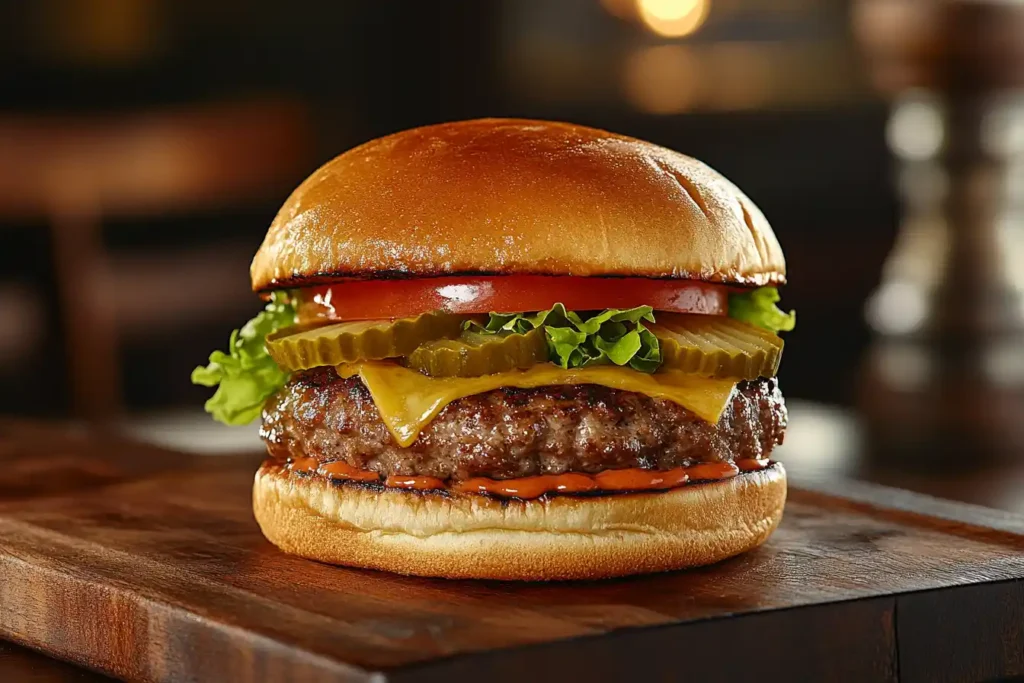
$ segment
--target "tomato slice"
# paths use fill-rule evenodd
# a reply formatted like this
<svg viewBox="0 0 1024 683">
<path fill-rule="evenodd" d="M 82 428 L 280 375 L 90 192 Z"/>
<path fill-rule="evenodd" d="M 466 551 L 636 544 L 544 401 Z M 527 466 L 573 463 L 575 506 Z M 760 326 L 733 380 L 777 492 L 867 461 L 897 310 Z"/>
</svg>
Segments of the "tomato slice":
<svg viewBox="0 0 1024 683">
<path fill-rule="evenodd" d="M 458 314 L 479 314 L 491 312 L 525 312 L 545 310 L 560 302 L 569 310 L 584 311 L 650 305 L 657 311 L 722 315 L 728 314 L 728 286 L 685 280 L 661 280 L 642 278 L 613 278 L 558 276 L 482 276 L 478 277 L 447 277 L 401 280 L 354 280 L 300 290 L 299 322 L 326 320 L 356 320 L 412 317 L 431 310 L 442 310 Z"/>
</svg>

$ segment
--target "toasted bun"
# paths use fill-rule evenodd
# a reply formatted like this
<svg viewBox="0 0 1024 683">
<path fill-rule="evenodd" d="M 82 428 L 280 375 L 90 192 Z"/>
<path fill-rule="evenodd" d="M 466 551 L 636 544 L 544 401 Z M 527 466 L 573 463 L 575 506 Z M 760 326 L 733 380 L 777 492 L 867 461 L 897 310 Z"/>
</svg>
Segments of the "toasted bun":
<svg viewBox="0 0 1024 683">
<path fill-rule="evenodd" d="M 780 522 L 786 497 L 786 474 L 781 464 L 723 481 L 685 486 L 665 492 L 609 495 L 598 497 L 556 497 L 546 500 L 505 502 L 479 495 L 446 496 L 395 490 L 378 490 L 352 485 L 335 485 L 320 477 L 303 478 L 266 463 L 255 476 L 254 513 L 265 536 L 282 550 L 324 562 L 432 577 L 521 580 L 593 579 L 686 568 L 713 563 L 761 545 Z"/>
<path fill-rule="evenodd" d="M 777 284 L 785 281 L 785 262 L 779 243 L 762 213 L 736 186 L 702 162 L 647 142 L 578 125 L 528 120 L 484 119 L 417 128 L 368 142 L 329 161 L 296 189 L 277 215 L 250 268 L 254 291 L 328 282 L 342 278 L 427 277 L 454 274 L 514 274 L 680 278 L 753 285 Z"/>
</svg>

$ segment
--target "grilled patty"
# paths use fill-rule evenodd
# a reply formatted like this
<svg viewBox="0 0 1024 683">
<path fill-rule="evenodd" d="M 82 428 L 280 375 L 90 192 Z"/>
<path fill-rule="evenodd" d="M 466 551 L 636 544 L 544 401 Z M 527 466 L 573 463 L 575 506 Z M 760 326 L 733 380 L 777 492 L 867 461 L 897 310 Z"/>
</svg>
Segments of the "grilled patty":
<svg viewBox="0 0 1024 683">
<path fill-rule="evenodd" d="M 424 475 L 456 480 L 479 476 L 500 479 L 570 472 L 596 473 L 608 469 L 629 468 L 668 469 L 700 463 L 767 457 L 782 440 L 788 415 L 776 379 L 741 382 L 717 425 L 710 424 L 674 402 L 595 385 L 552 386 L 532 389 L 504 388 L 460 399 L 449 404 L 422 432 L 412 445 L 403 449 L 394 440 L 383 423 L 367 389 L 358 378 L 342 379 L 330 368 L 321 368 L 297 375 L 265 405 L 261 434 L 272 457 L 279 460 L 313 456 L 322 462 L 339 461 L 386 475 Z"/>
<path fill-rule="evenodd" d="M 592 385 L 551 386 L 532 389 L 504 388 L 452 401 L 426 428 L 412 445 L 404 449 L 395 442 L 382 421 L 367 389 L 357 377 L 342 380 L 331 368 L 321 368 L 294 376 L 265 406 L 261 434 L 275 460 L 313 456 L 322 462 L 341 460 L 353 466 L 387 475 L 423 475 L 455 480 L 481 476 L 499 479 L 570 472 L 596 473 L 607 469 L 630 468 L 667 469 L 699 463 L 766 457 L 782 441 L 788 415 L 776 379 L 740 383 L 718 424 L 713 426 L 677 404 L 636 393 Z"/>
</svg>

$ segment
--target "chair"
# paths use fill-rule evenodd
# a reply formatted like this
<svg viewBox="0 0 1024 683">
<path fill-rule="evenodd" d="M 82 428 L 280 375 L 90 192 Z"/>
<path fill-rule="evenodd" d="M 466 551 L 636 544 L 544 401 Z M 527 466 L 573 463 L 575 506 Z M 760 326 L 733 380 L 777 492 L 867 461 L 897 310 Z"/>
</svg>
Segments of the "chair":
<svg viewBox="0 0 1024 683">
<path fill-rule="evenodd" d="M 110 420 L 121 411 L 120 333 L 148 310 L 137 302 L 146 291 L 173 298 L 182 279 L 180 270 L 145 266 L 145 255 L 131 269 L 115 268 L 103 240 L 103 222 L 112 218 L 141 218 L 217 209 L 276 198 L 296 183 L 309 164 L 311 140 L 306 114 L 300 106 L 286 101 L 250 101 L 186 107 L 174 110 L 86 117 L 61 116 L 45 117 L 0 116 L 0 220 L 46 220 L 52 233 L 52 254 L 69 368 L 73 410 L 78 416 L 98 421 Z M 199 254 L 190 265 L 216 271 L 217 259 Z M 188 307 L 167 307 L 171 315 L 188 316 Z"/>
</svg>

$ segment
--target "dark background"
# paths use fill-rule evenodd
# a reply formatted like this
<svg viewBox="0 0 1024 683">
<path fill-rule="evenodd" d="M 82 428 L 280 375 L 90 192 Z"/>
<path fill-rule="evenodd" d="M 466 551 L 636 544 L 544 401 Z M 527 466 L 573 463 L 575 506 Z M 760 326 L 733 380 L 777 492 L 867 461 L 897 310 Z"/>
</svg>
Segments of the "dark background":
<svg viewBox="0 0 1024 683">
<path fill-rule="evenodd" d="M 158 205 L 123 209 L 100 201 L 95 209 L 108 302 L 114 312 L 120 409 L 130 413 L 189 407 L 197 409 L 209 391 L 189 385 L 188 373 L 260 306 L 248 290 L 247 265 L 281 201 L 317 165 L 367 139 L 420 124 L 482 116 L 517 116 L 575 121 L 645 138 L 705 160 L 737 183 L 766 213 L 787 253 L 791 283 L 783 289 L 783 305 L 798 310 L 798 329 L 789 335 L 781 382 L 788 396 L 847 405 L 853 400 L 854 380 L 868 337 L 862 311 L 896 232 L 897 212 L 885 134 L 888 106 L 869 89 L 851 30 L 849 4 L 822 0 L 653 0 L 537 0 L 381 2 L 118 0 L 6 0 L 0 3 L 0 157 L 20 154 L 33 163 L 46 155 L 35 147 L 66 129 L 130 130 L 130 121 L 157 116 L 173 122 L 210 113 L 228 127 L 262 107 L 281 107 L 288 115 L 252 136 L 254 142 L 218 156 L 217 178 L 259 165 L 279 170 L 276 178 L 251 189 L 193 201 L 197 191 L 181 191 Z M 43 193 L 39 210 L 8 210 L 0 197 L 0 378 L 11 390 L 0 393 L 0 412 L 63 416 L 70 413 L 68 310 L 68 279 L 93 288 L 94 268 L 62 274 L 53 247 L 61 222 L 49 208 L 57 184 Z M 656 13 L 677 9 L 701 24 L 686 36 L 660 36 L 640 15 L 645 6 Z M 302 145 L 262 147 L 285 127 Z M 131 174 L 140 178 L 163 172 L 142 160 Z M 184 136 L 162 141 L 172 150 L 199 144 Z M 45 123 L 43 134 L 27 139 L 22 127 Z M 8 163 L 0 184 L 14 182 L 19 171 Z"/>
</svg>

